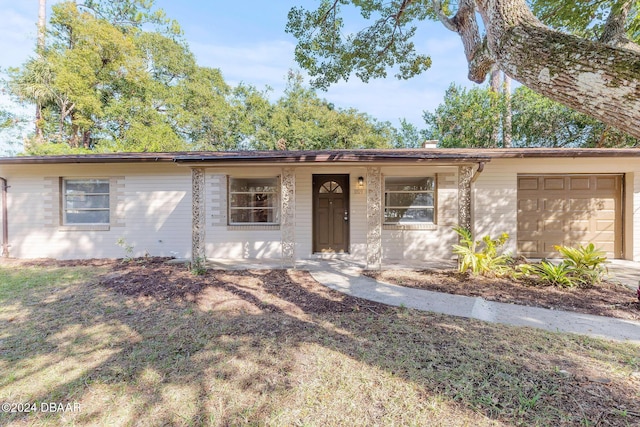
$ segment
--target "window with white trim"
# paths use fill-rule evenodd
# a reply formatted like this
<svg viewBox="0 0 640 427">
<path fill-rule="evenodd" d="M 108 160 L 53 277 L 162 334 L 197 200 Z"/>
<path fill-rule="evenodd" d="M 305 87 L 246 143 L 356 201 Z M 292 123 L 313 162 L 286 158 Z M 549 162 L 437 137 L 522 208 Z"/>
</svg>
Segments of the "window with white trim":
<svg viewBox="0 0 640 427">
<path fill-rule="evenodd" d="M 72 179 L 62 179 L 62 217 L 63 225 L 91 225 L 95 224 L 104 225 L 110 223 L 110 184 L 108 179 Z"/>
<path fill-rule="evenodd" d="M 229 225 L 245 225 L 249 224 L 270 225 L 275 225 L 279 223 L 279 177 L 257 178 L 239 178 L 229 177 Z"/>
<path fill-rule="evenodd" d="M 385 177 L 384 214 L 384 223 L 397 225 L 408 224 L 431 224 L 435 223 L 435 177 L 430 176 L 428 177 Z"/>
</svg>

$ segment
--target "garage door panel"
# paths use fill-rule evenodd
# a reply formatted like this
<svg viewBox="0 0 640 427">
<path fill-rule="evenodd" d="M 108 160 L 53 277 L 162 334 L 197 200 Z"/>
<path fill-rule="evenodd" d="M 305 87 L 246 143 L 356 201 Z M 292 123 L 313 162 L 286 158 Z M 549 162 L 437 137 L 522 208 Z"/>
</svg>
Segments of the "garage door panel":
<svg viewBox="0 0 640 427">
<path fill-rule="evenodd" d="M 543 199 L 543 202 L 544 210 L 549 211 L 564 211 L 566 208 L 566 200 L 563 198 L 546 198 L 548 199 Z"/>
<path fill-rule="evenodd" d="M 573 212 L 581 212 L 579 211 L 587 212 L 592 211 L 595 206 L 591 198 L 570 198 L 569 201 L 569 210 Z"/>
<path fill-rule="evenodd" d="M 615 212 L 616 208 L 616 201 L 611 199 L 597 199 L 593 202 L 595 206 L 598 211 L 604 211 Z"/>
<path fill-rule="evenodd" d="M 543 177 L 543 189 L 548 191 L 551 190 L 564 190 L 565 188 L 565 181 L 564 177 L 554 177 L 550 178 L 546 177 Z"/>
<path fill-rule="evenodd" d="M 621 181 L 615 177 L 595 177 L 596 187 L 597 190 L 619 190 Z"/>
<path fill-rule="evenodd" d="M 573 231 L 584 232 L 589 230 L 590 226 L 590 221 L 586 220 L 570 220 L 568 221 L 569 227 L 569 231 Z"/>
<path fill-rule="evenodd" d="M 614 242 L 603 240 L 602 241 L 598 241 L 592 242 L 599 249 L 604 251 L 608 253 L 610 253 L 614 252 L 615 248 Z M 582 245 L 586 245 L 591 242 L 586 242 L 587 243 L 582 243 Z"/>
<path fill-rule="evenodd" d="M 517 245 L 519 254 L 520 253 L 537 253 L 539 252 L 538 245 L 538 241 L 536 240 L 519 240 Z"/>
<path fill-rule="evenodd" d="M 545 241 L 543 244 L 543 252 L 549 254 L 554 254 L 557 252 L 555 248 L 557 246 L 565 245 L 564 241 L 565 240 L 560 238 L 560 239 L 553 241 Z"/>
<path fill-rule="evenodd" d="M 522 177 L 522 179 L 519 179 L 518 184 L 518 189 L 521 190 L 538 190 L 539 188 L 539 179 L 536 177 Z"/>
<path fill-rule="evenodd" d="M 597 220 L 596 223 L 596 231 L 602 232 L 604 231 L 608 231 L 615 232 L 615 221 L 613 220 Z"/>
<path fill-rule="evenodd" d="M 542 221 L 543 227 L 543 231 L 558 232 L 559 232 L 563 231 L 564 227 L 564 221 L 551 219 L 549 220 L 544 220 Z"/>
<path fill-rule="evenodd" d="M 522 232 L 535 232 L 540 230 L 540 223 L 537 219 L 525 220 L 519 219 L 518 222 L 518 229 Z"/>
<path fill-rule="evenodd" d="M 591 184 L 592 180 L 588 177 L 584 177 L 580 176 L 582 177 L 571 177 L 569 178 L 570 182 L 570 189 L 573 190 L 590 190 L 591 188 Z"/>
<path fill-rule="evenodd" d="M 519 209 L 520 210 L 524 212 L 537 211 L 538 209 L 538 199 L 523 199 L 518 201 L 518 205 Z"/>
<path fill-rule="evenodd" d="M 559 255 L 553 246 L 560 245 L 569 245 L 574 246 L 592 243 L 606 252 L 608 257 L 620 257 L 622 253 L 622 175 L 544 175 L 536 176 L 518 176 L 518 239 L 517 246 L 520 254 L 531 257 L 550 257 Z"/>
</svg>

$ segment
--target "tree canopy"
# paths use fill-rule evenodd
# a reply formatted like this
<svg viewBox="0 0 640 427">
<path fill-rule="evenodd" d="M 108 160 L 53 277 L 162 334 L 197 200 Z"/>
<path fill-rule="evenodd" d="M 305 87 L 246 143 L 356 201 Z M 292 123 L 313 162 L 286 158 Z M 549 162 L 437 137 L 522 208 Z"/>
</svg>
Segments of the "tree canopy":
<svg viewBox="0 0 640 427">
<path fill-rule="evenodd" d="M 460 36 L 469 67 L 469 79 L 479 83 L 484 81 L 492 68 L 497 67 L 516 80 L 538 93 L 635 136 L 640 137 L 640 33 L 639 1 L 635 0 L 562 1 L 558 0 L 394 0 L 322 0 L 315 11 L 296 6 L 290 10 L 287 30 L 297 38 L 296 61 L 312 75 L 315 86 L 324 87 L 354 74 L 363 80 L 385 76 L 391 68 L 399 78 L 412 78 L 428 69 L 432 63 L 427 53 L 418 51 L 414 39 L 419 21 L 437 19 Z M 367 24 L 358 32 L 345 32 L 345 10 L 349 5 L 356 9 Z"/>
<path fill-rule="evenodd" d="M 355 110 L 340 110 L 318 97 L 313 89 L 304 86 L 298 73 L 290 73 L 288 88 L 280 99 L 272 103 L 266 91 L 260 91 L 249 85 L 231 86 L 225 82 L 220 69 L 200 66 L 182 36 L 178 23 L 169 19 L 148 0 L 124 0 L 110 1 L 86 0 L 82 2 L 69 1 L 55 4 L 48 25 L 45 45 L 38 48 L 37 54 L 22 66 L 9 70 L 8 91 L 21 101 L 38 105 L 39 118 L 36 124 L 37 131 L 29 147 L 30 153 L 49 154 L 76 151 L 160 151 L 265 148 L 274 149 L 284 145 L 287 149 L 389 147 L 393 136 L 393 128 Z"/>
<path fill-rule="evenodd" d="M 511 145 L 516 147 L 606 147 L 640 146 L 640 141 L 614 128 L 542 96 L 525 87 L 518 87 L 509 99 L 512 119 L 511 127 L 505 130 L 502 118 L 507 106 L 504 94 L 497 93 L 488 87 L 479 87 L 467 89 L 452 84 L 447 90 L 444 101 L 434 112 L 425 112 L 424 118 L 427 125 L 426 134 L 428 138 L 438 139 L 442 147 L 503 147 L 501 142 L 496 143 L 495 133 L 510 132 L 512 138 Z"/>
</svg>

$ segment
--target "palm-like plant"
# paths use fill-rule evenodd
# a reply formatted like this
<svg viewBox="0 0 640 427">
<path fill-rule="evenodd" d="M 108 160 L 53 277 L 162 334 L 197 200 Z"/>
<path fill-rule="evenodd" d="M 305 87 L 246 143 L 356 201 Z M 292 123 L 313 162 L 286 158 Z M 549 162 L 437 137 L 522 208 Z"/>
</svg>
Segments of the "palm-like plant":
<svg viewBox="0 0 640 427">
<path fill-rule="evenodd" d="M 461 226 L 457 226 L 452 229 L 459 235 L 459 244 L 453 244 L 453 253 L 458 256 L 458 267 L 460 272 L 470 271 L 474 274 L 487 275 L 502 275 L 508 270 L 507 263 L 510 258 L 507 254 L 499 254 L 499 252 L 509 238 L 508 233 L 502 233 L 499 237 L 494 239 L 487 235 L 480 240 L 474 240 L 471 231 Z"/>
</svg>

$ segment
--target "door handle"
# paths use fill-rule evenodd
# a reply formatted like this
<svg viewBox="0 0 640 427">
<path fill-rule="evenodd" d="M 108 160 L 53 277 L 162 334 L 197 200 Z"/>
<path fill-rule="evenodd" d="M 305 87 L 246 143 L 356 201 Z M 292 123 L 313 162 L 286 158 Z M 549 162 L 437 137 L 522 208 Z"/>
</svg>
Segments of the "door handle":
<svg viewBox="0 0 640 427">
<path fill-rule="evenodd" d="M 344 220 L 347 221 L 348 221 L 348 211 L 345 210 L 344 215 Z"/>
</svg>

